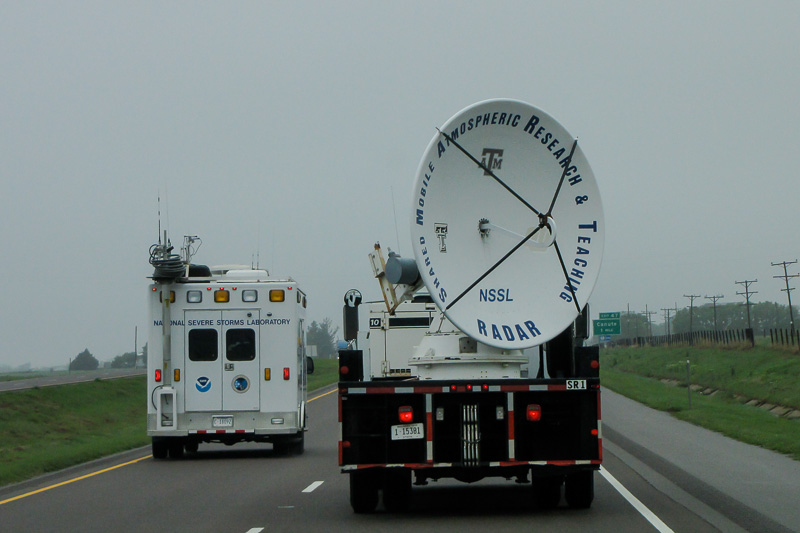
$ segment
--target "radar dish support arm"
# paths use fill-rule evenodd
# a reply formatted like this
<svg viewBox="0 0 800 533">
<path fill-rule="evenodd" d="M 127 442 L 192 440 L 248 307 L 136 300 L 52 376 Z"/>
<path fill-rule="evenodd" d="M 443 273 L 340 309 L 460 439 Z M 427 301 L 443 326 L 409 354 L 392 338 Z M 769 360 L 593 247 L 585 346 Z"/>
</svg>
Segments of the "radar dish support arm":
<svg viewBox="0 0 800 533">
<path fill-rule="evenodd" d="M 565 164 L 556 190 L 553 198 L 550 205 L 546 216 L 551 217 L 554 206 L 558 197 L 564 180 L 567 172 L 571 164 L 572 160 L 577 144 L 577 137 L 573 143 L 570 153 Z"/>
<path fill-rule="evenodd" d="M 577 146 L 577 137 L 573 143 L 571 150 L 563 169 L 562 174 L 547 213 L 546 217 L 552 218 L 552 211 L 558 197 L 567 172 L 571 164 L 574 153 Z M 556 239 L 554 239 L 553 244 L 563 273 L 573 301 L 579 314 L 580 314 L 581 310 L 576 297 L 573 286 L 570 279 L 559 247 Z"/>
</svg>

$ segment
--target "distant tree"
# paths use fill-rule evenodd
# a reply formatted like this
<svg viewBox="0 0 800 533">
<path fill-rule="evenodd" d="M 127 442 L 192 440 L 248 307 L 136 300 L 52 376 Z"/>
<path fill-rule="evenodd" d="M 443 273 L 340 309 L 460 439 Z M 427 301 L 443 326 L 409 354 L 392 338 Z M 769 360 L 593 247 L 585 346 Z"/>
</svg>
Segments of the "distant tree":
<svg viewBox="0 0 800 533">
<path fill-rule="evenodd" d="M 111 363 L 111 368 L 132 368 L 135 366 L 136 358 L 136 354 L 133 352 L 128 352 L 121 355 L 115 357 Z"/>
<path fill-rule="evenodd" d="M 622 312 L 620 315 L 620 324 L 621 338 L 631 338 L 649 336 L 649 325 L 646 317 L 640 313 L 632 313 Z"/>
<path fill-rule="evenodd" d="M 79 354 L 70 362 L 69 369 L 70 371 L 75 370 L 94 370 L 98 368 L 99 364 L 98 360 L 86 349 Z"/>
<path fill-rule="evenodd" d="M 307 332 L 307 344 L 317 346 L 317 356 L 321 358 L 330 358 L 336 351 L 336 335 L 338 327 L 333 328 L 331 318 L 326 318 L 320 323 L 313 321 L 309 326 Z"/>
<path fill-rule="evenodd" d="M 788 305 L 784 305 L 773 302 L 752 303 L 750 312 L 752 326 L 758 336 L 771 328 L 789 328 L 790 317 Z M 717 329 L 722 331 L 734 329 L 743 329 L 748 327 L 747 320 L 747 310 L 744 302 L 717 304 Z M 692 308 L 691 325 L 693 331 L 707 331 L 714 330 L 714 310 L 712 304 L 705 304 Z M 679 310 L 672 320 L 672 333 L 678 333 L 689 332 L 690 312 L 688 307 Z M 799 316 L 797 307 L 793 305 L 795 317 Z"/>
</svg>

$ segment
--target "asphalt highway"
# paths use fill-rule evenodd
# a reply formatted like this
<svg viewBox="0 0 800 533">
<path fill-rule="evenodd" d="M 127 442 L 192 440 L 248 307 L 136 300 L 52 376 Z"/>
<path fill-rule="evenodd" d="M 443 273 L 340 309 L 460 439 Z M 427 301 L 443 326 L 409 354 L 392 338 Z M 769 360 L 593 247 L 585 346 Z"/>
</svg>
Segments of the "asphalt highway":
<svg viewBox="0 0 800 533">
<path fill-rule="evenodd" d="M 603 393 L 604 465 L 595 476 L 595 500 L 590 510 L 572 510 L 563 503 L 556 510 L 540 511 L 533 505 L 531 485 L 502 480 L 486 480 L 469 485 L 453 481 L 441 481 L 413 489 L 411 510 L 401 514 L 388 513 L 381 507 L 372 515 L 354 515 L 349 505 L 348 476 L 340 473 L 337 464 L 338 423 L 335 391 L 332 387 L 309 394 L 309 427 L 304 455 L 292 457 L 274 455 L 270 445 L 201 445 L 199 453 L 181 460 L 154 461 L 146 447 L 0 489 L 0 528 L 3 532 L 54 531 L 143 531 L 252 533 L 278 531 L 404 531 L 492 532 L 529 530 L 569 532 L 607 532 L 674 531 L 678 532 L 745 531 L 772 532 L 799 531 L 800 463 L 687 425 L 607 391 Z"/>
</svg>

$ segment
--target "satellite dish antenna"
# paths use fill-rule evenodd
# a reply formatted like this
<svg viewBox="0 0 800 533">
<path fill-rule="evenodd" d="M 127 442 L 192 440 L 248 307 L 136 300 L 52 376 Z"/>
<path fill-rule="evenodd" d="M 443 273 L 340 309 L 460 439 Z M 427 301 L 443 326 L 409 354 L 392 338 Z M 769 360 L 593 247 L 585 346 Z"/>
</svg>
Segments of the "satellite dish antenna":
<svg viewBox="0 0 800 533">
<path fill-rule="evenodd" d="M 604 222 L 600 196 L 591 167 L 577 142 L 560 123 L 543 111 L 527 103 L 506 99 L 492 99 L 473 104 L 454 115 L 436 132 L 421 159 L 414 190 L 411 224 L 412 245 L 422 280 L 439 308 L 464 333 L 484 344 L 503 349 L 524 349 L 541 344 L 560 334 L 574 321 L 590 296 L 598 276 L 604 245 Z"/>
</svg>

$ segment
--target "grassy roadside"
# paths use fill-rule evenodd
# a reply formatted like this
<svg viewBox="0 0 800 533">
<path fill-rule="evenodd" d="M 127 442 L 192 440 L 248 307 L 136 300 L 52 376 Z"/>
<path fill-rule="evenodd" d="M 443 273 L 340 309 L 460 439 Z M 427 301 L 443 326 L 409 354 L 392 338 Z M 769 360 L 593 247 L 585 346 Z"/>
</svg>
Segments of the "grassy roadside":
<svg viewBox="0 0 800 533">
<path fill-rule="evenodd" d="M 145 429 L 147 385 L 145 376 L 131 378 L 46 387 L 20 391 L 0 393 L 0 486 L 6 485 L 126 450 L 150 444 Z M 318 360 L 315 365 L 315 372 L 308 377 L 308 390 L 312 391 L 336 381 L 338 377 L 338 360 Z"/>
<path fill-rule="evenodd" d="M 800 421 L 781 418 L 765 410 L 742 403 L 748 398 L 772 402 L 796 409 L 800 407 L 800 388 L 795 384 L 800 372 L 800 356 L 790 351 L 760 347 L 751 350 L 710 348 L 658 348 L 644 347 L 604 350 L 601 355 L 601 382 L 603 386 L 653 408 L 670 412 L 675 417 L 742 441 L 786 454 L 800 461 Z M 692 391 L 692 405 L 689 409 L 689 396 L 686 384 L 686 358 L 690 361 L 692 383 L 719 390 L 712 397 Z M 679 386 L 665 384 L 661 379 L 678 380 Z"/>
<path fill-rule="evenodd" d="M 314 373 L 308 376 L 307 384 L 307 388 L 309 392 L 320 388 L 338 381 L 338 360 L 334 359 L 322 359 L 318 360 L 315 360 L 315 366 Z"/>
<path fill-rule="evenodd" d="M 2 433 L 0 440 L 0 486 L 15 482 L 146 444 L 148 440 L 144 431 L 146 386 L 146 380 L 144 376 L 110 381 L 100 381 L 34 389 L 0 394 L 0 426 Z"/>
<path fill-rule="evenodd" d="M 748 348 L 741 346 L 727 348 L 701 347 L 641 347 L 619 348 L 604 350 L 601 355 L 601 368 L 628 372 L 647 377 L 676 380 L 685 384 L 687 378 L 686 361 L 690 361 L 691 383 L 724 391 L 736 395 L 800 409 L 800 387 L 796 384 L 800 374 L 800 355 L 794 350 L 759 346 Z"/>
</svg>

